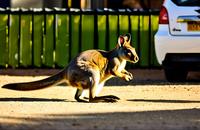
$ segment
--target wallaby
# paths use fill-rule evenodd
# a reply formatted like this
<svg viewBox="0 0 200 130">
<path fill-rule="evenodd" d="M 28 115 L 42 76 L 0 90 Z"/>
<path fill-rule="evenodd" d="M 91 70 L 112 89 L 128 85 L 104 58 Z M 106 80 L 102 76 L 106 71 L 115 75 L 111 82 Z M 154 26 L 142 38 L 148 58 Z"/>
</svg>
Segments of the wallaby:
<svg viewBox="0 0 200 130">
<path fill-rule="evenodd" d="M 82 52 L 71 61 L 68 66 L 66 66 L 63 70 L 56 74 L 52 76 L 42 80 L 24 83 L 19 83 L 7 84 L 2 87 L 8 89 L 24 91 L 41 89 L 55 85 L 65 82 L 70 85 L 77 88 L 76 94 L 75 95 L 75 99 L 79 102 L 88 102 L 87 100 L 80 97 L 85 89 L 89 89 L 89 102 L 115 102 L 120 99 L 115 96 L 111 95 L 105 96 L 97 96 L 103 87 L 105 82 L 112 77 L 116 76 L 121 78 L 129 82 L 133 77 L 131 73 L 125 70 L 126 62 L 127 61 L 134 63 L 138 62 L 139 58 L 135 50 L 131 45 L 131 35 L 129 34 L 119 36 L 117 45 L 114 49 L 110 51 L 96 50 L 89 50 Z"/>
</svg>

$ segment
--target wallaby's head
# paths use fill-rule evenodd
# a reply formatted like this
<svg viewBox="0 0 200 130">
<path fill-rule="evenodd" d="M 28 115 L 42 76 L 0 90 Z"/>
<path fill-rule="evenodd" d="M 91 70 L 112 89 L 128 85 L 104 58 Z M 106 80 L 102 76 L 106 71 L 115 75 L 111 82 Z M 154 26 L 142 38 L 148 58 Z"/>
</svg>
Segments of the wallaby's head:
<svg viewBox="0 0 200 130">
<path fill-rule="evenodd" d="M 118 50 L 119 57 L 133 63 L 135 63 L 139 61 L 139 58 L 134 47 L 131 46 L 131 36 L 130 34 L 127 34 L 119 36 L 118 41 L 117 47 L 119 51 Z"/>
</svg>

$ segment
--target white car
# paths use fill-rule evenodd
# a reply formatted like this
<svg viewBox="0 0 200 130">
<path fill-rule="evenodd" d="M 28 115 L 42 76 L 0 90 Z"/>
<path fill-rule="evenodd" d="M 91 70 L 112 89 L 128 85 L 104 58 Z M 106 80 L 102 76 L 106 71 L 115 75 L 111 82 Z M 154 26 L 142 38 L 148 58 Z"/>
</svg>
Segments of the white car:
<svg viewBox="0 0 200 130">
<path fill-rule="evenodd" d="M 186 79 L 188 71 L 193 70 L 200 70 L 200 0 L 165 0 L 162 7 L 160 11 L 159 22 L 159 28 L 155 36 L 155 50 L 158 62 L 164 67 L 166 77 L 168 81 L 183 81 Z"/>
</svg>

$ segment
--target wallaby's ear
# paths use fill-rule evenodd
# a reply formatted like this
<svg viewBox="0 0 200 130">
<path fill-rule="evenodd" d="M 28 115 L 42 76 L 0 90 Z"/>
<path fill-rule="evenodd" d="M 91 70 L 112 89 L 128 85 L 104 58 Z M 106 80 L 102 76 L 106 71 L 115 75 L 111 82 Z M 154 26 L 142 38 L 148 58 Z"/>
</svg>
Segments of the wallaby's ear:
<svg viewBox="0 0 200 130">
<path fill-rule="evenodd" d="M 130 43 L 131 41 L 131 35 L 132 34 L 129 33 L 125 34 L 124 38 L 125 36 L 126 38 L 125 37 L 126 41 L 126 42 Z"/>
<path fill-rule="evenodd" d="M 119 36 L 118 41 L 119 48 L 120 47 L 122 47 L 123 46 L 125 41 L 123 36 Z"/>
</svg>

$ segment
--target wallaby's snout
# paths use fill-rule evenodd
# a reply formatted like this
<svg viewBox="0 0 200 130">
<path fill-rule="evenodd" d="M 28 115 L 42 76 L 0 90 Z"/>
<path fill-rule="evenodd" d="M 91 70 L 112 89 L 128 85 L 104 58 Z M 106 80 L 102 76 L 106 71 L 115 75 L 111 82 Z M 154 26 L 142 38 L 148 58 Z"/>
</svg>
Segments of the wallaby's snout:
<svg viewBox="0 0 200 130">
<path fill-rule="evenodd" d="M 135 47 L 134 49 L 133 47 L 132 52 L 131 62 L 136 63 L 139 61 L 139 58 L 136 52 Z"/>
<path fill-rule="evenodd" d="M 133 60 L 134 63 L 137 63 L 139 60 L 139 58 L 137 54 L 135 54 Z"/>
<path fill-rule="evenodd" d="M 135 62 L 138 62 L 139 61 L 139 57 L 137 56 L 134 58 Z"/>
</svg>

